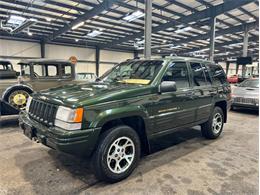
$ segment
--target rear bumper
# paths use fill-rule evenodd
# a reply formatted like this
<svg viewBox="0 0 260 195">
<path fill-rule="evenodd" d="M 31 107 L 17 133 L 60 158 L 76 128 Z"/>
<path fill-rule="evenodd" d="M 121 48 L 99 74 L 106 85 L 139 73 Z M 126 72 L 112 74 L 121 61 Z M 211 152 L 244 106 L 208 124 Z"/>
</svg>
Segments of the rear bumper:
<svg viewBox="0 0 260 195">
<path fill-rule="evenodd" d="M 74 155 L 81 156 L 90 156 L 92 153 L 96 145 L 99 133 L 101 128 L 88 129 L 82 130 L 78 130 L 70 131 L 55 127 L 47 127 L 29 118 L 28 114 L 21 111 L 19 119 L 19 125 L 23 131 L 24 134 L 31 139 L 36 139 L 41 143 L 51 148 L 67 153 Z"/>
</svg>

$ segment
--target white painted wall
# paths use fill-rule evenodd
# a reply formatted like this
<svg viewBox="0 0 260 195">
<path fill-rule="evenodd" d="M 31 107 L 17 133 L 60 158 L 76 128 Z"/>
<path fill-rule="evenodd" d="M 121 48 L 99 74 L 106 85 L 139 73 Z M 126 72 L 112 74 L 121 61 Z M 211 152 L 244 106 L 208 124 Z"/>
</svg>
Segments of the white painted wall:
<svg viewBox="0 0 260 195">
<path fill-rule="evenodd" d="M 27 42 L 19 41 L 6 40 L 0 39 L 0 56 L 4 56 L 21 57 L 28 57 L 35 58 L 35 57 L 39 58 L 40 56 L 40 44 L 38 43 Z M 14 66 L 14 69 L 18 71 L 19 71 L 19 67 L 17 64 L 20 60 L 21 59 L 16 59 L 10 58 L 10 60 Z"/>
<path fill-rule="evenodd" d="M 121 62 L 127 59 L 133 59 L 134 56 L 133 53 L 119 52 L 115 51 L 101 50 L 100 53 L 100 61 L 109 62 L 114 62 L 116 63 Z"/>
<path fill-rule="evenodd" d="M 0 39 L 0 56 L 12 56 L 8 59 L 13 63 L 15 70 L 19 71 L 19 66 L 16 64 L 20 61 L 19 57 L 34 58 L 41 58 L 40 49 L 40 44 L 38 43 L 27 42 L 7 40 Z M 72 56 L 76 56 L 78 60 L 89 61 L 95 61 L 95 49 L 88 48 L 84 48 L 68 46 L 55 45 L 51 44 L 45 44 L 45 57 L 52 59 L 68 59 Z M 104 62 L 109 62 L 118 63 L 123 61 L 127 59 L 131 59 L 134 57 L 133 53 L 121 52 L 104 50 L 100 50 L 100 75 L 106 71 L 113 66 L 113 64 L 107 63 L 101 63 Z M 95 63 L 87 62 L 78 62 L 76 66 L 76 72 L 91 72 L 95 73 Z M 17 57 L 15 59 L 11 57 Z"/>
<path fill-rule="evenodd" d="M 47 44 L 45 46 L 45 56 L 46 58 L 59 59 L 68 59 L 72 56 L 76 56 L 78 60 L 90 60 L 94 61 L 95 59 L 95 51 L 94 49 L 86 48 L 80 48 L 68 46 L 55 45 Z"/>
</svg>

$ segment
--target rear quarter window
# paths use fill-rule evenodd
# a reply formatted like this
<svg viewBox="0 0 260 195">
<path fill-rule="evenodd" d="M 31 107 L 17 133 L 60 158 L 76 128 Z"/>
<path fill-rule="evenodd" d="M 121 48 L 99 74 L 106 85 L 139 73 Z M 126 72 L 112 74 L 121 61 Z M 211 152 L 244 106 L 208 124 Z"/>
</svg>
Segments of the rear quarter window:
<svg viewBox="0 0 260 195">
<path fill-rule="evenodd" d="M 218 84 L 223 84 L 227 82 L 226 77 L 226 75 L 224 71 L 221 66 L 217 65 L 213 65 L 207 64 L 206 67 L 207 67 L 212 78 L 212 80 L 213 84 L 220 85 Z"/>
</svg>

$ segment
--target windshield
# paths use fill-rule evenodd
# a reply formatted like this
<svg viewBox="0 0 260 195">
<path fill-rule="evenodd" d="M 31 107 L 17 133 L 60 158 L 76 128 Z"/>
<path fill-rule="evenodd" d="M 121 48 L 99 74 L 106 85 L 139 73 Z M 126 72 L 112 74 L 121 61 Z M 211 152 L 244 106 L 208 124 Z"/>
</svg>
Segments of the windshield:
<svg viewBox="0 0 260 195">
<path fill-rule="evenodd" d="M 246 87 L 259 88 L 259 80 L 257 79 L 249 79 L 251 80 L 246 80 L 240 84 L 240 87 Z"/>
<path fill-rule="evenodd" d="M 136 61 L 127 61 L 119 64 L 103 75 L 100 79 L 104 82 L 116 82 L 125 83 L 138 84 L 142 84 L 146 85 L 151 83 L 151 82 L 155 77 L 158 73 L 162 66 L 163 62 L 162 60 L 140 60 Z"/>
</svg>

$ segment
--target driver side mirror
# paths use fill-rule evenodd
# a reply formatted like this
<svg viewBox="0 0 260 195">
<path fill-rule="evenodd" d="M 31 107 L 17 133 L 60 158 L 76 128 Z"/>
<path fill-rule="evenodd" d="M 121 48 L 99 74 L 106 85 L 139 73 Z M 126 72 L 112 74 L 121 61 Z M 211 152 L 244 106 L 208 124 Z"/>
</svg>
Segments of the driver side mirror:
<svg viewBox="0 0 260 195">
<path fill-rule="evenodd" d="M 158 92 L 160 93 L 167 92 L 173 92 L 177 90 L 176 86 L 176 82 L 172 81 L 165 81 L 161 82 L 161 83 L 158 88 Z"/>
</svg>

